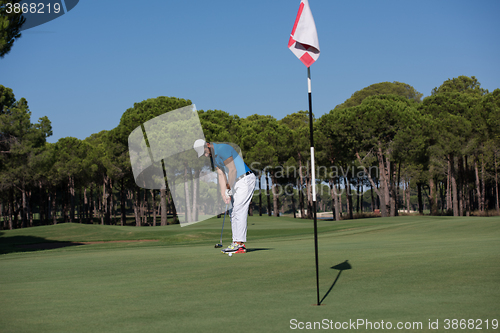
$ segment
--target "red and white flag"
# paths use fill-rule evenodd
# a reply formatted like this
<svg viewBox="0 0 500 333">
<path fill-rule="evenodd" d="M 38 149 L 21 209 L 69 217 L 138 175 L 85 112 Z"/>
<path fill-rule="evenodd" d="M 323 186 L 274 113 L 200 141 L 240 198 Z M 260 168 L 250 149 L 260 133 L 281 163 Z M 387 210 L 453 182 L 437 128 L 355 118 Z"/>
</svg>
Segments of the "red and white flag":
<svg viewBox="0 0 500 333">
<path fill-rule="evenodd" d="M 288 44 L 289 49 L 309 68 L 319 57 L 320 51 L 316 28 L 312 14 L 309 5 L 308 0 L 301 0 L 299 9 Z"/>
</svg>

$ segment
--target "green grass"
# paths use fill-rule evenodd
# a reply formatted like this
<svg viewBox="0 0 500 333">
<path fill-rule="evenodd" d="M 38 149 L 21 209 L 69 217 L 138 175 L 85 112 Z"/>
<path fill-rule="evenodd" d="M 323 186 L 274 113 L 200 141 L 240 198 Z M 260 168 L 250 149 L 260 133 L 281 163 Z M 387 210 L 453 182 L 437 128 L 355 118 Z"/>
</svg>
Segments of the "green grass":
<svg viewBox="0 0 500 333">
<path fill-rule="evenodd" d="M 0 332 L 221 332 L 237 330 L 247 332 L 279 332 L 298 331 L 290 329 L 290 320 L 295 319 L 299 322 L 321 322 L 324 318 L 336 322 L 347 322 L 361 319 L 376 322 L 422 322 L 424 329 L 411 331 L 428 331 L 428 322 L 439 320 L 439 329 L 432 332 L 444 332 L 445 319 L 489 319 L 489 331 L 483 322 L 483 332 L 492 331 L 491 320 L 500 320 L 500 217 L 467 218 L 410 216 L 404 217 L 340 221 L 318 221 L 319 235 L 320 294 L 321 298 L 331 289 L 320 306 L 316 306 L 316 287 L 312 221 L 289 218 L 253 217 L 249 218 L 248 247 L 254 251 L 229 258 L 212 247 L 219 239 L 222 219 L 213 219 L 183 228 L 177 225 L 161 227 L 127 227 L 69 224 L 0 232 L 0 278 Z M 103 243 L 39 251 L 19 249 L 16 245 L 40 242 L 78 242 L 154 239 L 158 242 Z M 352 269 L 340 272 L 329 268 L 346 260 L 352 265 Z M 226 230 L 225 243 L 229 242 L 230 230 Z"/>
</svg>

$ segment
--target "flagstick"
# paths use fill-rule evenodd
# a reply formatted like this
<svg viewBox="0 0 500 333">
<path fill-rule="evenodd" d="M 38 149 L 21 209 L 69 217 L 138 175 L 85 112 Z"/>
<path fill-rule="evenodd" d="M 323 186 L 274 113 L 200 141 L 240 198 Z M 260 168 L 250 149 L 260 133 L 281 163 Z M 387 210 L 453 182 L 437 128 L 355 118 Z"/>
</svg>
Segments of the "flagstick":
<svg viewBox="0 0 500 333">
<path fill-rule="evenodd" d="M 317 297 L 317 303 L 316 305 L 320 306 L 319 283 L 319 278 L 318 265 L 319 267 L 318 258 L 318 251 L 317 228 L 316 200 L 315 181 L 314 145 L 313 132 L 313 127 L 312 104 L 312 97 L 311 82 L 310 67 L 307 68 L 308 76 L 308 89 L 309 111 L 310 132 L 311 158 L 311 180 L 312 188 L 313 206 L 314 228 L 315 255 L 316 273 Z"/>
</svg>

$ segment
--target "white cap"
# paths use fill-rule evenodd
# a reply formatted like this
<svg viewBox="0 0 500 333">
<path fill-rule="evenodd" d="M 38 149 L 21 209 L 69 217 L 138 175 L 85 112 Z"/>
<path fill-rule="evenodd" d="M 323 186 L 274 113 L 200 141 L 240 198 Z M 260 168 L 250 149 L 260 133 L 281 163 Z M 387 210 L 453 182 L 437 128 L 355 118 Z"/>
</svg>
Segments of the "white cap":
<svg viewBox="0 0 500 333">
<path fill-rule="evenodd" d="M 195 141 L 193 145 L 193 149 L 198 153 L 198 158 L 202 156 L 205 152 L 205 150 L 204 149 L 206 144 L 205 140 L 201 139 L 199 139 Z"/>
</svg>

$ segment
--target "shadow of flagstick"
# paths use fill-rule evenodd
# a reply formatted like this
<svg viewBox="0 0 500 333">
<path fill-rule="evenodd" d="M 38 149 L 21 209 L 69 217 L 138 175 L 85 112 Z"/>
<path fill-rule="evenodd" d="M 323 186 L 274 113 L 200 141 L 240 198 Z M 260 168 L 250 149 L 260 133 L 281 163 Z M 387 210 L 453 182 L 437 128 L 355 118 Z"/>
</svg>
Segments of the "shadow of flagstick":
<svg viewBox="0 0 500 333">
<path fill-rule="evenodd" d="M 339 270 L 339 272 L 336 278 L 331 286 L 327 292 L 321 300 L 318 305 L 322 305 L 321 304 L 331 291 L 337 282 L 343 270 L 347 270 L 352 268 L 352 267 L 348 262 L 348 260 L 346 260 L 346 261 L 339 264 L 331 267 L 331 269 L 335 269 Z"/>
</svg>

